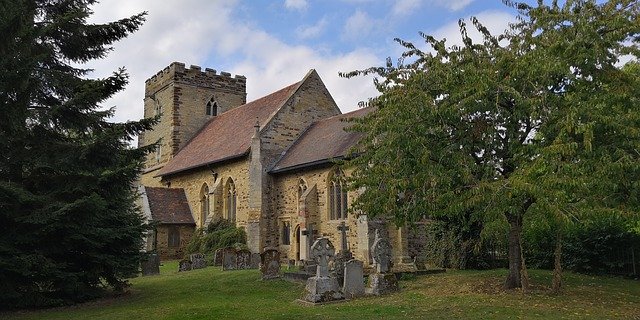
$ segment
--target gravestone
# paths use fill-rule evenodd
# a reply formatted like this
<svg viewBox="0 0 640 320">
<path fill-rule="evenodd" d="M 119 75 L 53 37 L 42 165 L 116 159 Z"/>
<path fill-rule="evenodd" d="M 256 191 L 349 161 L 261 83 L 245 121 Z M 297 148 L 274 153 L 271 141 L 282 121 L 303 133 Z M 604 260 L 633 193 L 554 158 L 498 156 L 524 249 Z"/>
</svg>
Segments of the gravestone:
<svg viewBox="0 0 640 320">
<path fill-rule="evenodd" d="M 188 271 L 192 270 L 192 264 L 190 260 L 184 259 L 179 261 L 179 272 Z"/>
<path fill-rule="evenodd" d="M 228 248 L 223 249 L 223 254 L 222 269 L 223 271 L 230 270 L 236 270 L 237 268 L 237 254 L 236 250 L 232 247 L 228 247 Z"/>
<path fill-rule="evenodd" d="M 335 254 L 335 250 L 328 238 L 320 237 L 322 238 L 317 239 L 311 247 L 311 257 L 317 262 L 316 275 L 308 279 L 306 284 L 305 291 L 304 300 L 314 303 L 326 302 L 343 299 L 343 296 L 339 289 L 339 286 L 336 278 L 330 275 L 328 266 L 330 257 L 331 259 Z"/>
<path fill-rule="evenodd" d="M 222 266 L 223 257 L 224 249 L 217 249 L 214 254 L 214 258 L 213 265 L 216 266 Z"/>
<path fill-rule="evenodd" d="M 237 252 L 236 264 L 236 269 L 241 270 L 246 269 L 250 269 L 251 265 L 251 252 L 248 250 L 244 249 Z"/>
<path fill-rule="evenodd" d="M 363 296 L 365 292 L 364 281 L 363 266 L 363 262 L 358 260 L 352 259 L 345 263 L 344 270 L 343 292 L 346 299 Z"/>
<path fill-rule="evenodd" d="M 204 254 L 198 253 L 194 253 L 196 254 L 191 254 L 189 260 L 190 260 L 192 265 L 192 269 L 201 269 L 206 267 L 207 265 L 206 260 Z"/>
<path fill-rule="evenodd" d="M 257 253 L 253 253 L 251 254 L 250 263 L 250 268 L 253 269 L 258 269 L 260 268 L 261 258 L 261 254 Z"/>
<path fill-rule="evenodd" d="M 335 257 L 333 262 L 333 271 L 337 279 L 339 284 L 343 284 L 344 274 L 344 264 L 349 260 L 353 259 L 353 254 L 349 251 L 347 243 L 347 236 L 346 231 L 348 231 L 349 227 L 345 225 L 344 220 L 336 229 L 341 232 L 341 249 Z"/>
<path fill-rule="evenodd" d="M 396 275 L 390 272 L 392 266 L 391 257 L 391 246 L 389 242 L 386 238 L 382 238 L 380 235 L 379 229 L 376 229 L 375 240 L 371 248 L 372 256 L 375 267 L 375 272 L 369 276 L 369 286 L 367 289 L 367 293 L 375 295 L 381 295 L 397 291 L 399 290 Z"/>
<path fill-rule="evenodd" d="M 145 276 L 152 275 L 156 275 L 160 273 L 159 268 L 160 264 L 160 260 L 159 255 L 154 253 L 155 254 L 148 254 L 146 258 L 141 261 L 141 267 L 142 275 Z"/>
<path fill-rule="evenodd" d="M 279 251 L 272 249 L 267 250 L 261 254 L 261 260 L 260 269 L 262 273 L 262 279 L 265 280 L 279 278 L 280 276 L 280 255 Z"/>
</svg>

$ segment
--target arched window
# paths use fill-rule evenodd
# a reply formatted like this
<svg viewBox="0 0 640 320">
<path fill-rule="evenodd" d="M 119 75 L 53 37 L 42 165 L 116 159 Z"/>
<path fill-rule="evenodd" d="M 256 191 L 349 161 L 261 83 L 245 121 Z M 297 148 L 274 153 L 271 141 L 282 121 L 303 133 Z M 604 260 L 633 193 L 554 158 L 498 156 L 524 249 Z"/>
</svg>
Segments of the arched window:
<svg viewBox="0 0 640 320">
<path fill-rule="evenodd" d="M 155 97 L 155 94 L 152 98 L 155 104 L 154 109 L 154 115 L 157 116 L 161 114 L 162 112 L 162 107 L 160 103 Z"/>
<path fill-rule="evenodd" d="M 328 187 L 329 207 L 329 215 L 331 220 L 347 219 L 348 201 L 347 190 L 346 186 L 343 172 L 341 170 L 337 170 L 333 176 L 329 178 L 330 180 Z"/>
<path fill-rule="evenodd" d="M 209 190 L 208 186 L 205 182 L 201 188 L 200 194 L 200 198 L 201 212 L 200 211 L 201 223 L 202 227 L 205 227 L 205 222 L 208 216 L 210 211 Z"/>
<path fill-rule="evenodd" d="M 231 178 L 229 178 L 226 185 L 226 201 L 225 199 L 226 207 L 226 215 L 227 220 L 234 222 L 236 221 L 237 194 L 234 182 Z"/>
<path fill-rule="evenodd" d="M 217 114 L 217 102 L 216 102 L 214 97 L 212 97 L 209 101 L 206 106 L 206 115 L 212 116 L 216 116 Z"/>
<path fill-rule="evenodd" d="M 290 222 L 286 221 L 285 220 L 282 224 L 282 230 L 281 239 L 281 243 L 284 245 L 289 245 L 290 243 L 290 235 L 291 229 L 290 231 L 291 226 Z"/>
</svg>

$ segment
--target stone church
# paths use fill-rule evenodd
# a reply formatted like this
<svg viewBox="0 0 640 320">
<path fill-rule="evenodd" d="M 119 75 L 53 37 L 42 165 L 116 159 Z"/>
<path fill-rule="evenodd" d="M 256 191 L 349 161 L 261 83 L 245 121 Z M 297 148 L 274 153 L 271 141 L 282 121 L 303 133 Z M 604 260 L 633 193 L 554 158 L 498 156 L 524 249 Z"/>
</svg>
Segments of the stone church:
<svg viewBox="0 0 640 320">
<path fill-rule="evenodd" d="M 160 120 L 154 129 L 139 137 L 140 147 L 160 140 L 160 147 L 146 159 L 145 169 L 140 179 L 143 210 L 157 223 L 156 248 L 163 257 L 181 258 L 183 249 L 196 228 L 205 226 L 214 218 L 225 218 L 246 230 L 248 248 L 258 254 L 268 247 L 278 248 L 283 259 L 299 262 L 307 259 L 310 245 L 318 237 L 329 237 L 338 250 L 342 244 L 341 224 L 347 225 L 346 245 L 356 257 L 367 264 L 371 262 L 369 251 L 376 229 L 380 228 L 391 240 L 395 262 L 410 262 L 410 256 L 415 256 L 416 235 L 407 229 L 388 226 L 381 221 L 368 219 L 366 215 L 348 214 L 348 206 L 358 194 L 347 190 L 342 178 L 350 172 L 343 171 L 334 164 L 334 160 L 343 158 L 360 137 L 358 133 L 344 131 L 347 118 L 364 116 L 372 110 L 365 108 L 343 115 L 315 70 L 311 70 L 299 81 L 251 102 L 246 103 L 246 78 L 195 66 L 187 68 L 181 63 L 174 62 L 145 82 L 144 117 L 160 116 Z"/>
</svg>

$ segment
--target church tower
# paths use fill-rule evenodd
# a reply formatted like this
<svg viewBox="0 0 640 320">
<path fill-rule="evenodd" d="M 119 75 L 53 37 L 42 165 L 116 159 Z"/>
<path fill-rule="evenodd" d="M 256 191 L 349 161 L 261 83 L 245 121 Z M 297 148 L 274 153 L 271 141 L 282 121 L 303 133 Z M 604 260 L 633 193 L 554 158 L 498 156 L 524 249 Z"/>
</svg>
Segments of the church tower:
<svg viewBox="0 0 640 320">
<path fill-rule="evenodd" d="M 233 77 L 229 73 L 223 72 L 219 74 L 214 70 L 206 68 L 203 72 L 199 66 L 192 66 L 187 69 L 183 63 L 174 62 L 145 82 L 144 117 L 149 118 L 160 114 L 160 120 L 153 129 L 139 136 L 138 144 L 142 147 L 160 141 L 158 150 L 147 157 L 141 183 L 148 186 L 160 186 L 160 180 L 153 177 L 158 169 L 162 168 L 199 130 L 208 120 L 228 110 L 246 103 L 246 77 L 237 75 Z"/>
</svg>

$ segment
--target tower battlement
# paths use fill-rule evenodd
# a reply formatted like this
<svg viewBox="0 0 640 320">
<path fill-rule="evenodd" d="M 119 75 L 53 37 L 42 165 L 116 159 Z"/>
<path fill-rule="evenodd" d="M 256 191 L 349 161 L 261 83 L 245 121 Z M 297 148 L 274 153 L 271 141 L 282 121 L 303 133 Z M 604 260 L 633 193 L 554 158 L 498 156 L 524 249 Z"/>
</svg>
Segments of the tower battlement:
<svg viewBox="0 0 640 320">
<path fill-rule="evenodd" d="M 162 70 L 158 72 L 150 78 L 145 81 L 145 91 L 148 93 L 154 92 L 163 87 L 171 82 L 201 87 L 214 89 L 231 93 L 246 93 L 246 77 L 242 75 L 231 76 L 231 74 L 223 71 L 219 73 L 214 69 L 206 68 L 203 72 L 201 67 L 196 65 L 192 65 L 187 69 L 185 64 L 180 62 L 173 62 Z"/>
</svg>

